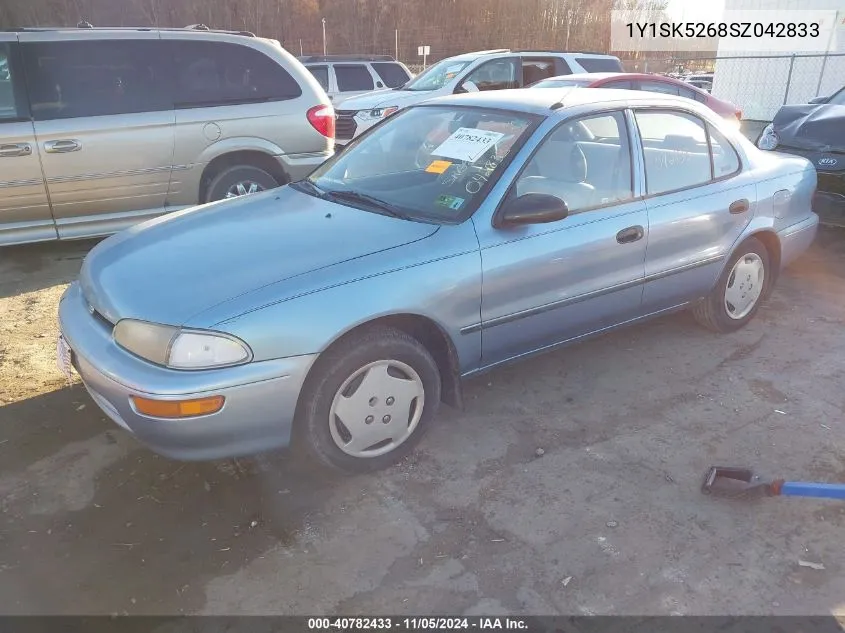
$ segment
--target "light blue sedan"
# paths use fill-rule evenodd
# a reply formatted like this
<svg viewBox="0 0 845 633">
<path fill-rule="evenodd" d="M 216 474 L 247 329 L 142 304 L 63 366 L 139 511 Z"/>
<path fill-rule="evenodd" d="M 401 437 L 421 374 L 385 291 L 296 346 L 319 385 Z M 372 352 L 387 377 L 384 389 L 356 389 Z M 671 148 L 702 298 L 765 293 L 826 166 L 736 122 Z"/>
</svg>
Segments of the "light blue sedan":
<svg viewBox="0 0 845 633">
<path fill-rule="evenodd" d="M 86 257 L 79 280 L 68 288 L 60 304 L 59 364 L 66 373 L 75 368 L 95 401 L 111 419 L 159 453 L 179 459 L 211 459 L 255 453 L 296 443 L 326 465 L 357 472 L 383 467 L 408 453 L 435 420 L 440 402 L 461 406 L 461 379 L 612 328 L 689 307 L 703 325 L 722 333 L 739 329 L 752 319 L 783 268 L 812 244 L 819 220 L 810 208 L 817 174 L 805 159 L 761 152 L 706 107 L 682 98 L 640 92 L 566 89 L 488 92 L 442 98 L 400 112 L 369 131 L 303 181 L 273 191 L 197 207 L 149 221 L 103 241 Z"/>
</svg>

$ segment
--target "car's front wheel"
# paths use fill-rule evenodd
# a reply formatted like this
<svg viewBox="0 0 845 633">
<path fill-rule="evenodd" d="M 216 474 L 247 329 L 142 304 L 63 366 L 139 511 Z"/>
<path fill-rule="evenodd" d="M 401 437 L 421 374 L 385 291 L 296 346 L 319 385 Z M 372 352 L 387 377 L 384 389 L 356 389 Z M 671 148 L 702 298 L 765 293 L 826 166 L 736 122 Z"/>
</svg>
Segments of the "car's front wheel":
<svg viewBox="0 0 845 633">
<path fill-rule="evenodd" d="M 441 380 L 437 365 L 428 350 L 417 340 L 401 331 L 386 327 L 375 327 L 344 340 L 328 350 L 317 362 L 302 393 L 296 431 L 319 462 L 334 468 L 354 472 L 367 472 L 389 466 L 408 454 L 422 437 L 436 413 L 440 402 Z"/>
<path fill-rule="evenodd" d="M 698 322 L 709 329 L 722 333 L 732 332 L 744 326 L 753 318 L 769 291 L 773 276 L 769 268 L 769 257 L 765 246 L 756 238 L 749 238 L 735 252 L 710 295 L 694 307 L 693 314 Z"/>
<path fill-rule="evenodd" d="M 228 168 L 219 173 L 211 182 L 208 187 L 207 200 L 209 202 L 225 199 L 233 198 L 260 192 L 277 187 L 279 184 L 274 177 L 263 169 L 250 165 L 238 165 Z"/>
</svg>

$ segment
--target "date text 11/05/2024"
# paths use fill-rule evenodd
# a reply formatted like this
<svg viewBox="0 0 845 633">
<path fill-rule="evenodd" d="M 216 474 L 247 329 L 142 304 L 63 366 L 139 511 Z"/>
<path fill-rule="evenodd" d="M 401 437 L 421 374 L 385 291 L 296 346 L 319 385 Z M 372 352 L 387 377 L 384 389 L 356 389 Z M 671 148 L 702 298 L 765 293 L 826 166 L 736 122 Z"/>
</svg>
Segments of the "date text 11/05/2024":
<svg viewBox="0 0 845 633">
<path fill-rule="evenodd" d="M 388 617 L 324 617 L 324 618 L 308 618 L 308 630 L 319 631 L 397 630 L 474 630 L 519 630 L 526 631 L 530 628 L 524 619 L 505 617 L 404 617 L 400 618 Z"/>
</svg>

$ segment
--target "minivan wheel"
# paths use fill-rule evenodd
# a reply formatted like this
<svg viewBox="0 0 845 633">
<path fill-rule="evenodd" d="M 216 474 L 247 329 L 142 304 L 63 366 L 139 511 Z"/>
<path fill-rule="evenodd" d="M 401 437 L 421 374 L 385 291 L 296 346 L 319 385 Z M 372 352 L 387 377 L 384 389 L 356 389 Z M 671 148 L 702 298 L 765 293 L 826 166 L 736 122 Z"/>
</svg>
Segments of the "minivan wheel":
<svg viewBox="0 0 845 633">
<path fill-rule="evenodd" d="M 260 168 L 249 165 L 237 165 L 224 170 L 211 181 L 206 199 L 210 202 L 228 198 L 233 198 L 258 192 L 277 187 L 279 184 L 272 175 Z"/>
<path fill-rule="evenodd" d="M 730 260 L 718 282 L 708 297 L 694 307 L 693 314 L 698 322 L 709 329 L 722 333 L 735 331 L 743 327 L 753 318 L 770 289 L 772 281 L 768 253 L 764 245 L 756 238 L 749 238 L 739 247 Z"/>
<path fill-rule="evenodd" d="M 401 331 L 387 327 L 375 327 L 340 342 L 319 359 L 303 391 L 296 429 L 312 454 L 323 464 L 336 469 L 353 472 L 367 472 L 387 467 L 408 454 L 425 434 L 439 407 L 441 387 L 440 375 L 436 363 L 426 348 L 417 340 Z"/>
</svg>

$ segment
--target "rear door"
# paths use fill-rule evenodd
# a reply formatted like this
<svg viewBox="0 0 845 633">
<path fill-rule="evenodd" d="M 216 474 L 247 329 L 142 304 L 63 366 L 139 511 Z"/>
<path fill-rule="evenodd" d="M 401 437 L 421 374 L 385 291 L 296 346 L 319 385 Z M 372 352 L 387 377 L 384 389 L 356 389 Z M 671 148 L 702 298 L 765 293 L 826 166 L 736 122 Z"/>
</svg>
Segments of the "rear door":
<svg viewBox="0 0 845 633">
<path fill-rule="evenodd" d="M 0 245 L 22 242 L 53 239 L 57 237 L 41 169 L 33 125 L 29 117 L 24 78 L 19 61 L 15 34 L 0 32 L 0 125 Z"/>
<path fill-rule="evenodd" d="M 108 234 L 163 212 L 169 182 L 174 141 L 174 116 L 168 69 L 157 34 L 139 32 L 130 39 L 105 32 L 21 32 L 20 37 L 37 140 L 58 234 L 62 238 Z"/>
<path fill-rule="evenodd" d="M 641 109 L 634 112 L 642 147 L 649 231 L 643 300 L 644 312 L 654 312 L 678 306 L 706 295 L 714 284 L 732 247 L 750 221 L 755 211 L 757 196 L 754 175 L 748 170 L 743 171 L 739 156 L 729 141 L 710 124 L 690 113 L 671 109 Z"/>
</svg>

